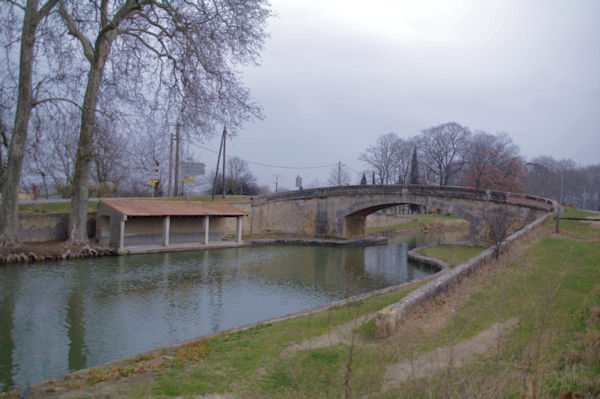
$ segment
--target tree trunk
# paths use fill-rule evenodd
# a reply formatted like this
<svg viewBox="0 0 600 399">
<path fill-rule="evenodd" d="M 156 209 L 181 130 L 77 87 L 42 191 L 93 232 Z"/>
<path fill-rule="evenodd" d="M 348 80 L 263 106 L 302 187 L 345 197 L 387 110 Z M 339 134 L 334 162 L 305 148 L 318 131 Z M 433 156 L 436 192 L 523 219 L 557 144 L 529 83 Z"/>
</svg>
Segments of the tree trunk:
<svg viewBox="0 0 600 399">
<path fill-rule="evenodd" d="M 16 244 L 18 240 L 18 193 L 24 154 L 24 146 L 27 138 L 30 115 L 32 107 L 32 75 L 35 40 L 35 34 L 39 23 L 38 0 L 27 0 L 22 29 L 19 70 L 19 83 L 17 105 L 13 132 L 9 147 L 7 165 L 2 192 L 2 228 L 1 232 L 3 244 L 8 245 Z"/>
<path fill-rule="evenodd" d="M 87 215 L 89 195 L 89 181 L 91 169 L 91 163 L 94 157 L 93 138 L 95 126 L 95 113 L 105 64 L 113 41 L 116 35 L 116 31 L 112 30 L 99 36 L 96 42 L 93 60 L 91 64 L 82 110 L 81 127 L 74 169 L 73 184 L 73 194 L 71 200 L 70 227 L 70 242 L 84 242 L 88 240 L 87 229 Z"/>
</svg>

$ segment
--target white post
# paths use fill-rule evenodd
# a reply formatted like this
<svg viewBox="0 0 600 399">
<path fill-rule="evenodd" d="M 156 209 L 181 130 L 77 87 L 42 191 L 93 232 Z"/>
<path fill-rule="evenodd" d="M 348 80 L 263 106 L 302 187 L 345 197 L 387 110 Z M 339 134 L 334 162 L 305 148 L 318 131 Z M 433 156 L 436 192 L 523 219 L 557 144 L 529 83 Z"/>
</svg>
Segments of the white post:
<svg viewBox="0 0 600 399">
<path fill-rule="evenodd" d="M 163 245 L 164 247 L 168 247 L 169 245 L 170 231 L 170 216 L 165 216 L 163 219 Z"/>
<path fill-rule="evenodd" d="M 243 218 L 242 216 L 238 216 L 236 222 L 236 239 L 237 243 L 241 243 L 242 241 L 242 222 Z"/>
<path fill-rule="evenodd" d="M 119 243 L 119 251 L 123 251 L 124 249 L 124 243 L 125 227 L 125 223 L 127 219 L 127 215 L 123 215 L 120 221 Z"/>
<path fill-rule="evenodd" d="M 209 239 L 209 217 L 208 215 L 204 217 L 204 245 L 208 245 Z"/>
</svg>

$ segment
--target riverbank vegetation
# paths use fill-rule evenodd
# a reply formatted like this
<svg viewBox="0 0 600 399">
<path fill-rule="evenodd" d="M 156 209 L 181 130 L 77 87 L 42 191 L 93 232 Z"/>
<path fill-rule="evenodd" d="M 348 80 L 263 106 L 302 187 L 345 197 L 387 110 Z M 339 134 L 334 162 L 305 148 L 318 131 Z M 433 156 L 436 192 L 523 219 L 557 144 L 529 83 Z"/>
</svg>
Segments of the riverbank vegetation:
<svg viewBox="0 0 600 399">
<path fill-rule="evenodd" d="M 180 397 L 218 394 L 210 397 L 243 398 L 367 397 L 371 398 L 486 397 L 573 397 L 596 398 L 600 393 L 600 275 L 597 268 L 600 255 L 600 226 L 595 222 L 564 220 L 561 224 L 561 234 L 556 234 L 551 220 L 530 237 L 450 291 L 411 313 L 393 337 L 375 340 L 369 315 L 407 294 L 412 287 L 309 316 L 277 323 L 260 325 L 248 330 L 196 341 L 178 349 L 166 349 L 141 358 L 128 363 L 81 372 L 35 388 L 36 397 Z M 5 396 L 17 397 L 18 391 Z"/>
</svg>

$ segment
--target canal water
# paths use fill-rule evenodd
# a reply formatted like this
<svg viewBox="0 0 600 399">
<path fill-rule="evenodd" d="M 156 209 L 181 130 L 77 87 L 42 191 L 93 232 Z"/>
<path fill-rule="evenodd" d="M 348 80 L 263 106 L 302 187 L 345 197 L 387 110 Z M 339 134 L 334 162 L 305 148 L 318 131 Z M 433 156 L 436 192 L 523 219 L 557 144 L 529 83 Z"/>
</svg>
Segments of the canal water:
<svg viewBox="0 0 600 399">
<path fill-rule="evenodd" d="M 422 278 L 433 272 L 407 261 L 406 251 L 416 246 L 461 240 L 462 234 L 392 237 L 388 245 L 363 248 L 341 248 L 298 246 L 268 246 L 100 258 L 28 265 L 10 265 L 0 267 L 0 391 L 23 386 L 203 335 L 314 307 L 362 293 Z"/>
</svg>

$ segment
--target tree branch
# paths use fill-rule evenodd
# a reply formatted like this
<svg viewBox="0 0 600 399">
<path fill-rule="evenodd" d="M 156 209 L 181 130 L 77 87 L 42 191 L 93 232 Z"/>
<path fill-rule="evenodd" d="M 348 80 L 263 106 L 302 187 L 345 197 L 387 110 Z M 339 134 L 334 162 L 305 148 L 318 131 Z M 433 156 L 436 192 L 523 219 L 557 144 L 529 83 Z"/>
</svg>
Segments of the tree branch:
<svg viewBox="0 0 600 399">
<path fill-rule="evenodd" d="M 94 57 L 93 48 L 91 44 L 81 31 L 78 30 L 75 23 L 66 9 L 64 4 L 64 0 L 59 0 L 59 13 L 65 22 L 70 34 L 79 40 L 82 46 L 84 54 L 90 63 L 94 63 Z"/>
<path fill-rule="evenodd" d="M 38 13 L 38 20 L 40 20 L 46 17 L 58 2 L 58 0 L 49 0 L 47 3 L 42 6 Z"/>
<path fill-rule="evenodd" d="M 54 98 L 48 98 L 33 102 L 31 107 L 35 107 L 41 104 L 49 102 L 62 101 L 67 102 L 75 106 L 82 111 L 82 107 L 77 103 L 69 99 L 57 97 L 52 97 Z"/>
<path fill-rule="evenodd" d="M 25 7 L 20 4 L 16 2 L 11 0 L 7 0 L 7 2 L 19 8 L 23 11 L 25 11 Z"/>
</svg>

